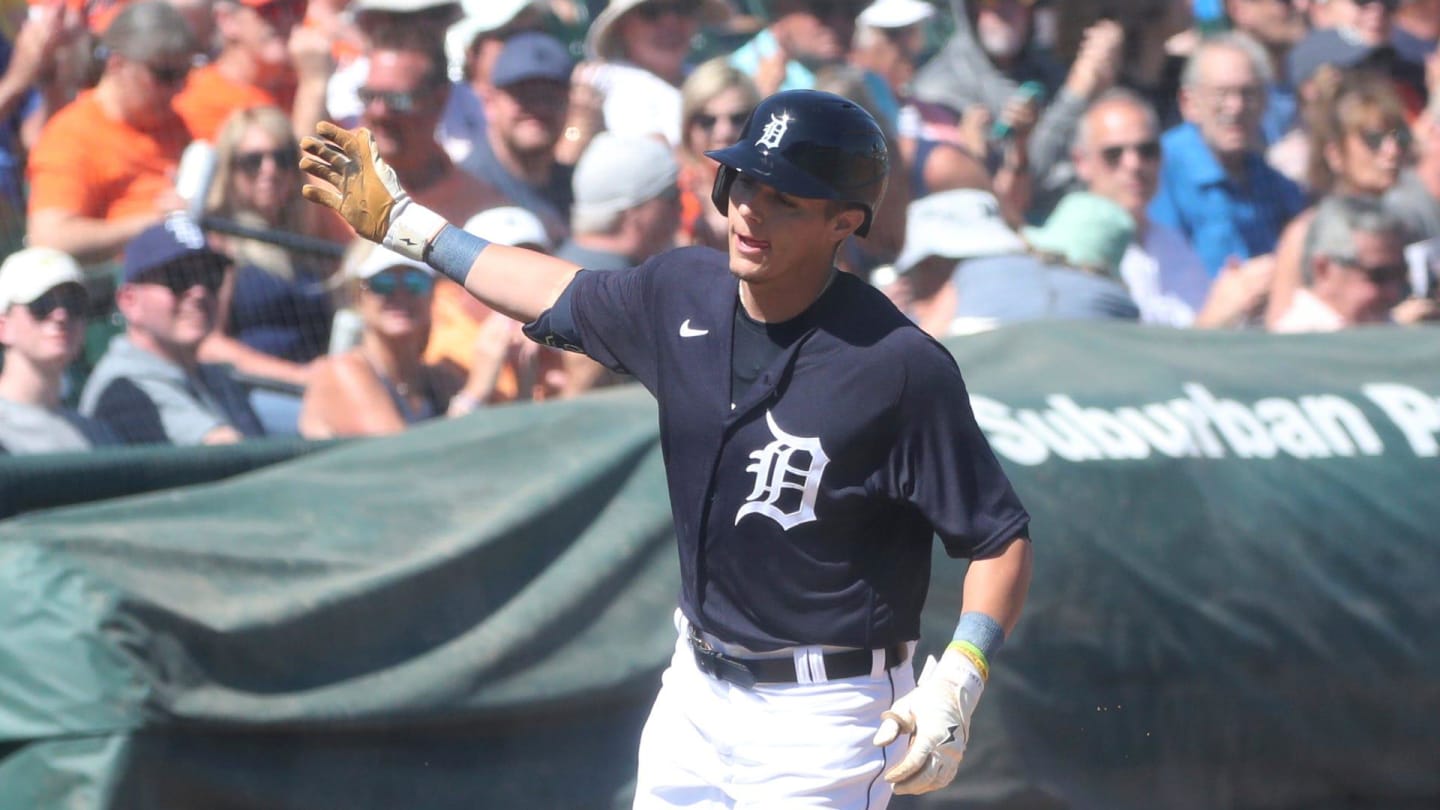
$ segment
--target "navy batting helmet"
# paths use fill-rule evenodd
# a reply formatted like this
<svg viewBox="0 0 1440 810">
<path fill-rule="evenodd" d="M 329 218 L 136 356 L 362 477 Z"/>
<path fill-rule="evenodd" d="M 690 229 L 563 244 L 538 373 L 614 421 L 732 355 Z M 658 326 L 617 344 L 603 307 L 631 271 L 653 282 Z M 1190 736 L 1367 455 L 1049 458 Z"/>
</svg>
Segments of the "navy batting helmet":
<svg viewBox="0 0 1440 810">
<path fill-rule="evenodd" d="M 833 200 L 859 205 L 866 215 L 856 234 L 863 237 L 868 233 L 875 209 L 884 193 L 888 170 L 888 154 L 884 135 L 871 115 L 854 102 L 834 94 L 811 90 L 778 92 L 762 101 L 751 115 L 737 144 L 705 154 L 721 164 L 712 191 L 712 200 L 720 212 L 727 213 L 729 191 L 738 173 L 745 173 L 783 193 L 805 198 Z"/>
</svg>

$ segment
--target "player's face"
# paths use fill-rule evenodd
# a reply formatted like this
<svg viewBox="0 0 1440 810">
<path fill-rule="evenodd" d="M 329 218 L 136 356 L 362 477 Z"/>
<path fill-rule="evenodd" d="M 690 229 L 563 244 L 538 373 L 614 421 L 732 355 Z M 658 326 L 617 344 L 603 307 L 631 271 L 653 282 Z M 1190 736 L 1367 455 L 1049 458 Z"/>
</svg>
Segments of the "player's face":
<svg viewBox="0 0 1440 810">
<path fill-rule="evenodd" d="M 836 244 L 844 235 L 836 229 L 835 217 L 828 215 L 829 207 L 826 201 L 788 195 L 741 173 L 731 186 L 728 210 L 730 267 L 733 274 L 749 285 L 758 286 L 774 281 L 792 280 L 799 276 L 828 274 L 832 266 Z"/>
</svg>

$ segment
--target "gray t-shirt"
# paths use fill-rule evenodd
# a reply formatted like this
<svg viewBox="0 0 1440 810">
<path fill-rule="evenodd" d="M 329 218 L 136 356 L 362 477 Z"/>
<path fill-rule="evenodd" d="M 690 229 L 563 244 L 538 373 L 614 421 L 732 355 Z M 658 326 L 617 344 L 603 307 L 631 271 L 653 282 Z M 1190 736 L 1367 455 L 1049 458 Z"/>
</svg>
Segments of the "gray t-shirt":
<svg viewBox="0 0 1440 810">
<path fill-rule="evenodd" d="M 228 424 L 247 437 L 264 434 L 243 390 L 220 367 L 200 365 L 193 374 L 164 358 L 134 346 L 125 335 L 115 336 L 84 386 L 80 402 L 81 413 L 101 421 L 126 444 L 165 442 L 181 445 L 198 445 L 213 428 Z"/>
<path fill-rule="evenodd" d="M 51 409 L 43 406 L 17 402 L 0 398 L 0 449 L 9 454 L 38 454 L 88 450 L 95 446 L 116 443 L 116 439 L 103 425 L 68 408 Z"/>
<path fill-rule="evenodd" d="M 1405 169 L 1401 174 L 1397 183 L 1383 198 L 1385 206 L 1401 219 L 1409 232 L 1407 242 L 1415 242 L 1440 237 L 1440 201 L 1431 195 L 1413 169 Z"/>
<path fill-rule="evenodd" d="M 961 262 L 952 277 L 957 293 L 957 317 L 991 319 L 1002 322 L 1039 319 L 1102 319 L 1139 320 L 1138 308 L 1122 282 L 1062 265 L 1047 264 L 1030 255 L 1016 255 L 982 258 Z"/>
</svg>

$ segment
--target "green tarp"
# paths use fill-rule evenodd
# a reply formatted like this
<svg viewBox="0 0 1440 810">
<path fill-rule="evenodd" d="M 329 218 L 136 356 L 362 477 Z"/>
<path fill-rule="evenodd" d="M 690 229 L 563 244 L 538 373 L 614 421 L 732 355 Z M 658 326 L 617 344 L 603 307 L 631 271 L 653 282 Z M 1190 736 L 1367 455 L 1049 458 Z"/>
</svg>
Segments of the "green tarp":
<svg viewBox="0 0 1440 810">
<path fill-rule="evenodd" d="M 628 388 L 565 403 L 499 408 L 388 439 L 348 443 L 219 482 L 22 516 L 0 524 L 0 808 L 608 808 L 627 804 L 638 732 L 672 645 L 677 571 L 651 399 Z M 1440 330 L 1382 330 L 1309 337 L 1193 333 L 1119 326 L 1042 324 L 952 340 L 980 419 L 1034 517 L 1036 575 L 1024 621 L 999 656 L 958 781 L 943 793 L 893 806 L 1016 808 L 1412 808 L 1440 806 L 1440 475 Z M 949 638 L 965 566 L 938 554 L 924 644 Z"/>
</svg>

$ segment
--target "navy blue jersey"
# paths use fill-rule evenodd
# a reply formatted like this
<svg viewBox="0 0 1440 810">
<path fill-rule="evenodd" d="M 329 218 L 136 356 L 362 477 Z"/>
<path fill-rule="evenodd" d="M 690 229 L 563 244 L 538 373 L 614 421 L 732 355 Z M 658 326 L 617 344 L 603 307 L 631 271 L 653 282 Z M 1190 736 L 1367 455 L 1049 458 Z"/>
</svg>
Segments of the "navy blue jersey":
<svg viewBox="0 0 1440 810">
<path fill-rule="evenodd" d="M 947 351 L 906 319 L 883 295 L 853 276 L 841 273 L 804 316 L 810 325 L 731 406 L 731 346 L 738 287 L 724 254 L 704 247 L 666 251 L 632 270 L 579 273 L 554 307 L 526 329 L 533 339 L 583 350 L 608 368 L 630 373 L 658 398 L 661 438 L 682 571 L 681 608 L 694 625 L 757 651 L 810 643 L 869 648 L 918 638 L 920 614 L 928 587 L 931 538 L 938 533 L 951 557 L 988 557 L 1028 529 L 1028 517 L 974 420 L 960 371 Z"/>
</svg>

